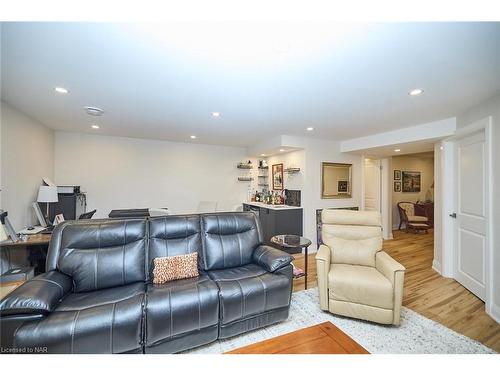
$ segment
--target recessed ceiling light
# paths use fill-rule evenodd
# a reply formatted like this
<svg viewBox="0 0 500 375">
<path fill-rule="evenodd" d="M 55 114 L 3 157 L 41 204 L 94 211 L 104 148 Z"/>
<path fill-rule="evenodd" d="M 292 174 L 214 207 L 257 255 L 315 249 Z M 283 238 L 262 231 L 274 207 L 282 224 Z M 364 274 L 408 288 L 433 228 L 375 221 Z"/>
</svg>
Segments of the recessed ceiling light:
<svg viewBox="0 0 500 375">
<path fill-rule="evenodd" d="M 421 95 L 424 91 L 424 90 L 420 88 L 417 88 L 412 90 L 407 93 L 411 96 L 416 96 Z"/>
<path fill-rule="evenodd" d="M 66 88 L 60 87 L 55 87 L 54 89 L 57 93 L 64 94 L 68 94 L 69 92 Z"/>
<path fill-rule="evenodd" d="M 215 117 L 220 117 L 220 113 L 218 112 L 212 112 L 212 116 Z"/>
<path fill-rule="evenodd" d="M 95 124 L 90 126 L 94 129 L 99 129 L 100 127 L 101 126 Z"/>
<path fill-rule="evenodd" d="M 261 157 L 265 157 L 267 155 L 265 154 L 260 154 Z"/>
<path fill-rule="evenodd" d="M 190 137 L 191 139 L 195 139 L 198 138 L 194 135 L 191 135 Z"/>
<path fill-rule="evenodd" d="M 312 127 L 307 127 L 306 129 L 307 131 L 311 131 L 315 129 Z"/>
<path fill-rule="evenodd" d="M 278 151 L 283 152 L 285 151 L 285 149 L 281 149 Z"/>
<path fill-rule="evenodd" d="M 402 149 L 396 149 L 393 151 L 398 152 L 402 151 L 400 150 Z"/>
</svg>

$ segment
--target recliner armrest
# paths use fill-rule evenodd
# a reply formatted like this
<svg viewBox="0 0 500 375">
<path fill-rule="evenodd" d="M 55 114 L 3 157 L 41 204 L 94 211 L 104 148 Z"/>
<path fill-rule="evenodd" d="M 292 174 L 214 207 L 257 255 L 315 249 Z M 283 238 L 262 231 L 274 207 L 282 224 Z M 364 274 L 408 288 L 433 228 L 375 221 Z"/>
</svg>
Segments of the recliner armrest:
<svg viewBox="0 0 500 375">
<path fill-rule="evenodd" d="M 330 270 L 331 260 L 331 251 L 329 247 L 323 244 L 319 248 L 316 254 L 315 259 L 316 259 L 317 275 L 318 291 L 320 303 L 320 308 L 325 311 L 328 311 L 328 274 Z"/>
<path fill-rule="evenodd" d="M 405 272 L 405 267 L 396 261 L 385 252 L 384 251 L 380 251 L 376 253 L 376 269 L 381 273 L 388 279 L 389 279 L 394 286 L 395 280 L 395 273 L 399 271 L 400 272 Z"/>
<path fill-rule="evenodd" d="M 39 275 L 34 278 L 29 280 L 17 288 L 0 301 L 0 316 L 5 316 L 21 314 L 41 314 L 46 315 L 53 311 L 64 297 L 73 289 L 73 283 L 71 277 L 57 271 L 51 271 L 46 273 Z"/>
<path fill-rule="evenodd" d="M 269 246 L 264 245 L 260 245 L 253 253 L 253 259 L 254 263 L 258 264 L 269 272 L 274 272 L 279 269 L 289 264 L 293 261 L 293 257 L 285 252 Z"/>
</svg>

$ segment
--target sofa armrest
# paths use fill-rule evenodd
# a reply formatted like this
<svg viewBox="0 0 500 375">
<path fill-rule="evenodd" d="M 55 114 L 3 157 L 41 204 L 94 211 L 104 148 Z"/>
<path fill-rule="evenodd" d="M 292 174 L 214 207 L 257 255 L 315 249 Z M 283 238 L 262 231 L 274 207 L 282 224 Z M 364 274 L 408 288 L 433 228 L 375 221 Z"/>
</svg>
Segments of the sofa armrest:
<svg viewBox="0 0 500 375">
<path fill-rule="evenodd" d="M 293 257 L 285 252 L 269 246 L 264 245 L 260 245 L 253 253 L 253 259 L 254 263 L 258 264 L 269 272 L 274 272 L 279 269 L 289 264 L 293 261 Z"/>
<path fill-rule="evenodd" d="M 331 258 L 331 251 L 329 247 L 325 245 L 321 245 L 318 250 L 316 254 L 317 277 L 320 306 L 322 310 L 328 311 L 328 274 L 330 270 Z"/>
<path fill-rule="evenodd" d="M 393 322 L 394 325 L 399 325 L 400 321 L 401 309 L 403 297 L 405 267 L 396 261 L 385 252 L 381 251 L 376 254 L 376 269 L 386 277 L 392 284 L 394 292 L 394 299 Z"/>
<path fill-rule="evenodd" d="M 57 271 L 51 271 L 46 273 L 39 275 L 34 278 L 29 280 L 17 288 L 0 301 L 0 316 L 6 316 L 24 314 L 41 314 L 46 315 L 53 311 L 64 297 L 73 289 L 72 278 Z"/>
</svg>

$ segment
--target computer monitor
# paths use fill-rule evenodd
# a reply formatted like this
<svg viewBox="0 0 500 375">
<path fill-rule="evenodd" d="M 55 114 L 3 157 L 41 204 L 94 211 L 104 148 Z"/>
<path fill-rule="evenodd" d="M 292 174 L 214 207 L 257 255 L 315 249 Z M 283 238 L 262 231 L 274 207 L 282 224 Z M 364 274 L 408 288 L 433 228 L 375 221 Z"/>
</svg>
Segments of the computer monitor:
<svg viewBox="0 0 500 375">
<path fill-rule="evenodd" d="M 32 206 L 33 206 L 35 213 L 39 223 L 42 227 L 47 227 L 48 225 L 44 216 L 42 212 L 38 203 L 39 202 L 33 202 Z"/>
</svg>

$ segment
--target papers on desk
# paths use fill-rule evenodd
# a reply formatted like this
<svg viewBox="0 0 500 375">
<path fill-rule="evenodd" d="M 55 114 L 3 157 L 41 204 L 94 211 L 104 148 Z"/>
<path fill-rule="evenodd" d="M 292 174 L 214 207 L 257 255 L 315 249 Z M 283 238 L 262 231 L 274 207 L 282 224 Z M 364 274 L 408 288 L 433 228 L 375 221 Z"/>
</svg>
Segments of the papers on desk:
<svg viewBox="0 0 500 375">
<path fill-rule="evenodd" d="M 30 229 L 26 228 L 20 231 L 19 234 L 26 235 L 28 235 L 37 234 L 41 232 L 46 228 L 41 226 L 36 226 L 32 228 L 34 229 L 28 230 Z"/>
</svg>

